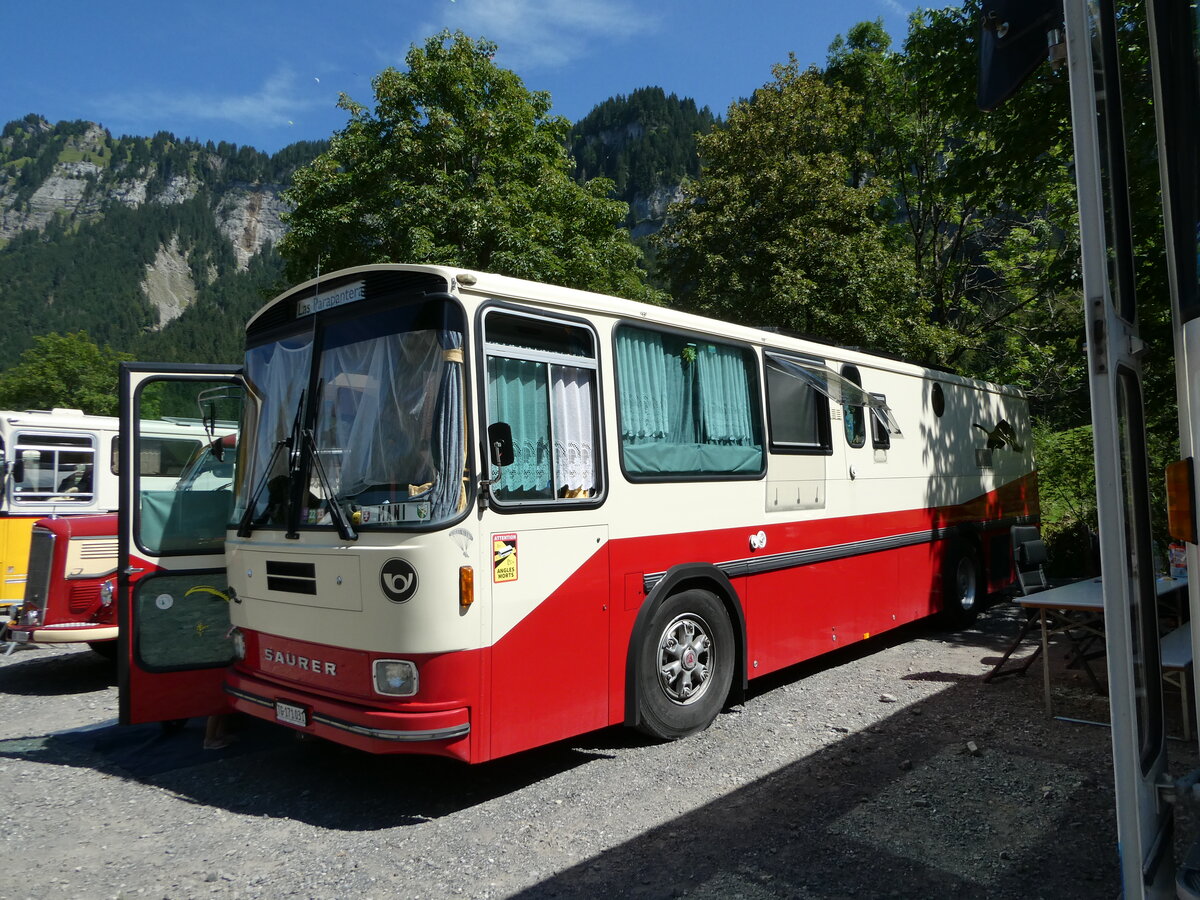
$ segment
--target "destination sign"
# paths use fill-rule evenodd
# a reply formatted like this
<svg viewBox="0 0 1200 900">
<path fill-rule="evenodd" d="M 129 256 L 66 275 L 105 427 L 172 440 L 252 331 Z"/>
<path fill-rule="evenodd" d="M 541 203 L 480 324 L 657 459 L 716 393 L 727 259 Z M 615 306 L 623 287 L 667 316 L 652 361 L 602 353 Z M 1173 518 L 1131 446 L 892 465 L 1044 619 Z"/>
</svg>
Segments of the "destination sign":
<svg viewBox="0 0 1200 900">
<path fill-rule="evenodd" d="M 301 299 L 297 304 L 296 314 L 297 318 L 317 313 L 322 311 L 362 300 L 365 296 L 365 281 L 359 281 L 331 291 L 319 293 L 313 296 Z"/>
</svg>

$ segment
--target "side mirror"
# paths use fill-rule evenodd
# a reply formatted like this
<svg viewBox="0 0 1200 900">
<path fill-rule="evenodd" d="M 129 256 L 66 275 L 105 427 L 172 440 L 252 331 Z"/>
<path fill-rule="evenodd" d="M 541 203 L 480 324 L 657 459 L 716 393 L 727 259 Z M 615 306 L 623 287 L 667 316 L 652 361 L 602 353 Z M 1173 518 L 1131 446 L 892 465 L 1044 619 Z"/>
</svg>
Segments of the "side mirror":
<svg viewBox="0 0 1200 900">
<path fill-rule="evenodd" d="M 23 482 L 25 479 L 25 467 L 23 459 L 19 458 L 12 463 L 11 473 L 14 482 Z"/>
<path fill-rule="evenodd" d="M 512 433 L 510 425 L 504 422 L 490 424 L 487 431 L 489 447 L 489 457 L 492 465 L 501 467 L 511 465 L 514 461 L 514 453 L 512 441 Z"/>
</svg>

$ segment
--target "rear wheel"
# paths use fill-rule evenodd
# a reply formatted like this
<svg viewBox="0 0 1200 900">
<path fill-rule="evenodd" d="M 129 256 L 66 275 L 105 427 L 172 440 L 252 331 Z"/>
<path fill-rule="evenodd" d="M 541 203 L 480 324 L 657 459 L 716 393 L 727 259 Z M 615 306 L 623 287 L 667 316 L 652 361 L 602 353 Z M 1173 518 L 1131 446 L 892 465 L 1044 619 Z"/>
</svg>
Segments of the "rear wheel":
<svg viewBox="0 0 1200 900">
<path fill-rule="evenodd" d="M 959 542 L 950 547 L 946 556 L 943 574 L 943 618 L 948 626 L 955 628 L 967 627 L 975 620 L 983 600 L 983 579 L 977 551 L 971 543 Z"/>
<path fill-rule="evenodd" d="M 700 590 L 689 590 L 667 597 L 651 615 L 639 654 L 637 693 L 641 730 L 654 737 L 667 740 L 680 738 L 707 728 L 722 708 L 731 686 L 734 664 L 734 637 L 726 609 L 712 593 Z"/>
</svg>

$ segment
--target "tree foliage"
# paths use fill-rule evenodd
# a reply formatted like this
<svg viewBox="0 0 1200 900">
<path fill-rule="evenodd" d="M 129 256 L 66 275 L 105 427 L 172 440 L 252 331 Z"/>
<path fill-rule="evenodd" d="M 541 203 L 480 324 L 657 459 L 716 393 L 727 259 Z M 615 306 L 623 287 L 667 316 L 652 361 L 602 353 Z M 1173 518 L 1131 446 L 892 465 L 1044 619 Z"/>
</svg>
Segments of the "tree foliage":
<svg viewBox="0 0 1200 900">
<path fill-rule="evenodd" d="M 846 88 L 828 83 L 815 70 L 801 71 L 794 57 L 772 69 L 775 79 L 730 108 L 726 123 L 699 140 L 704 165 L 699 179 L 685 186 L 685 197 L 660 235 L 660 261 L 681 306 L 733 321 L 788 329 L 839 342 L 924 355 L 937 336 L 929 326 L 929 307 L 916 292 L 912 266 L 897 230 L 882 212 L 888 195 L 887 184 L 853 179 L 864 162 L 848 150 L 849 135 L 861 120 L 861 106 Z"/>
<path fill-rule="evenodd" d="M 1084 406 L 1082 361 L 1076 344 L 1081 331 L 1072 157 L 1065 74 L 1044 66 L 1023 90 L 1020 101 L 989 114 L 975 106 L 976 56 L 973 51 L 980 17 L 976 1 L 968 0 L 962 7 L 921 11 L 913 15 L 902 52 L 894 52 L 880 22 L 862 22 L 832 43 L 825 78 L 863 97 L 866 114 L 849 137 L 866 162 L 860 176 L 887 185 L 890 214 L 903 226 L 921 294 L 945 338 L 935 362 L 999 381 L 1022 384 L 1037 400 L 1057 404 L 1073 396 L 1076 416 Z"/>
<path fill-rule="evenodd" d="M 133 355 L 114 351 L 107 345 L 100 347 L 83 331 L 64 334 L 52 333 L 34 338 L 32 347 L 21 354 L 18 364 L 0 375 L 0 408 L 19 409 L 64 407 L 81 409 L 86 413 L 100 415 L 116 415 L 118 410 L 118 362 L 133 360 Z"/>
<path fill-rule="evenodd" d="M 655 299 L 638 266 L 640 254 L 620 225 L 626 206 L 607 197 L 613 184 L 601 178 L 577 184 L 564 146 L 570 123 L 550 113 L 549 94 L 529 91 L 517 75 L 494 64 L 495 44 L 444 31 L 409 51 L 406 72 L 389 68 L 372 79 L 376 105 L 372 110 L 343 95 L 339 105 L 350 114 L 347 126 L 333 136 L 329 150 L 297 173 L 287 196 L 293 207 L 287 218 L 290 230 L 280 246 L 290 279 L 300 280 L 344 266 L 376 262 L 424 262 L 468 267 L 648 300 Z"/>
</svg>

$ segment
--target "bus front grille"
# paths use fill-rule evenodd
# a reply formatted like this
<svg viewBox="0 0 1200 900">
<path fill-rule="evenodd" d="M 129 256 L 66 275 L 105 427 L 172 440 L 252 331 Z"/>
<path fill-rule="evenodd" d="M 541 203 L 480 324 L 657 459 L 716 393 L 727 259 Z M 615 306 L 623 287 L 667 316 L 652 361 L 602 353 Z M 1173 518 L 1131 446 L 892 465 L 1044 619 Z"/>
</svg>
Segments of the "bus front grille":
<svg viewBox="0 0 1200 900">
<path fill-rule="evenodd" d="M 47 601 L 56 540 L 56 536 L 48 530 L 34 527 L 31 536 L 28 572 L 24 600 L 26 608 L 35 607 L 38 613 L 36 621 L 43 621 Z"/>
</svg>

